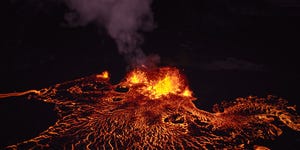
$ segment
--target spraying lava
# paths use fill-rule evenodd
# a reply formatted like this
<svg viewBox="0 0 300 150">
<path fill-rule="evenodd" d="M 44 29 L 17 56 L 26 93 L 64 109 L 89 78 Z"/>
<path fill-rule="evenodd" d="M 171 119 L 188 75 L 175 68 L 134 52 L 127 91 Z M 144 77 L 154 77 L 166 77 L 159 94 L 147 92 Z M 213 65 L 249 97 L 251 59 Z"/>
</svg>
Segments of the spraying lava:
<svg viewBox="0 0 300 150">
<path fill-rule="evenodd" d="M 129 73 L 126 79 L 126 83 L 124 84 L 128 84 L 130 87 L 135 86 L 139 86 L 138 91 L 142 94 L 149 97 L 149 98 L 154 99 L 160 98 L 164 96 L 168 96 L 172 94 L 174 95 L 178 95 L 190 97 L 192 96 L 192 92 L 189 89 L 185 82 L 184 78 L 177 69 L 173 68 L 165 67 L 164 68 L 160 68 L 155 71 L 147 71 L 147 69 L 136 69 Z"/>
<path fill-rule="evenodd" d="M 295 106 L 289 106 L 286 100 L 272 96 L 261 98 L 250 96 L 246 98 L 239 98 L 233 101 L 214 106 L 214 112 L 209 112 L 196 108 L 192 101 L 196 100 L 188 86 L 186 79 L 178 69 L 169 67 L 151 69 L 141 68 L 133 70 L 117 85 L 113 85 L 109 83 L 109 74 L 107 71 L 100 74 L 87 77 L 59 84 L 40 90 L 33 90 L 21 93 L 0 94 L 1 98 L 12 96 L 18 96 L 26 94 L 30 94 L 28 98 L 56 104 L 55 108 L 59 117 L 56 123 L 40 134 L 36 137 L 17 144 L 6 147 L 8 149 L 122 149 L 250 149 L 267 148 L 256 144 L 258 140 L 273 140 L 284 132 L 280 127 L 286 126 L 293 130 L 300 131 L 300 118 L 296 113 Z"/>
</svg>

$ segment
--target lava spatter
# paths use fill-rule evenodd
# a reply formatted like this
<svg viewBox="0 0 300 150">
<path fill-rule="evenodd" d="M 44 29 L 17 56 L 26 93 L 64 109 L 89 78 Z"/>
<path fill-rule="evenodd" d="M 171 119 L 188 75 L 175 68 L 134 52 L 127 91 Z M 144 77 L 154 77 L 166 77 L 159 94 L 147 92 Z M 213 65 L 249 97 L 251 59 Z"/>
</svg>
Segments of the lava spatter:
<svg viewBox="0 0 300 150">
<path fill-rule="evenodd" d="M 188 97 L 192 97 L 192 93 L 189 89 L 187 85 L 186 81 L 183 75 L 181 74 L 180 73 L 178 69 L 169 67 L 161 67 L 163 68 L 158 68 L 150 70 L 143 68 L 136 69 L 132 71 L 128 74 L 124 84 L 126 84 L 132 87 L 133 86 L 139 86 L 138 91 L 142 94 L 152 99 L 156 99 L 160 98 L 164 96 L 175 95 Z"/>
<path fill-rule="evenodd" d="M 148 69 L 143 68 L 134 70 L 128 73 L 124 80 L 115 86 L 109 83 L 109 75 L 105 73 L 99 75 L 95 75 L 55 85 L 40 91 L 36 90 L 20 93 L 0 94 L 1 98 L 31 93 L 29 98 L 35 100 L 40 100 L 48 103 L 52 103 L 56 104 L 55 109 L 59 117 L 56 123 L 40 134 L 36 137 L 20 143 L 6 147 L 6 149 L 246 149 L 250 148 L 267 147 L 257 145 L 257 140 L 274 140 L 284 132 L 281 128 L 284 124 L 292 130 L 300 131 L 300 120 L 294 107 L 288 105 L 286 100 L 272 96 L 261 98 L 251 96 L 244 98 L 239 98 L 233 101 L 214 106 L 214 112 L 209 112 L 196 108 L 192 101 L 196 100 L 188 86 L 185 78 L 178 69 L 169 67 L 162 68 Z"/>
</svg>

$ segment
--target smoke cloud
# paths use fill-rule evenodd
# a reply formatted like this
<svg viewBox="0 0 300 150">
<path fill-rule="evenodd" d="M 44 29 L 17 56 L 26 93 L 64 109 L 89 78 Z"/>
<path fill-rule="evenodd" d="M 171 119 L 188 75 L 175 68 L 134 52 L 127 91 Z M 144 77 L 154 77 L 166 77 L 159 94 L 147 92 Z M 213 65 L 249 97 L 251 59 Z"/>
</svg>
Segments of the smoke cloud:
<svg viewBox="0 0 300 150">
<path fill-rule="evenodd" d="M 83 26 L 90 23 L 96 23 L 104 27 L 107 31 L 110 37 L 114 39 L 118 47 L 119 53 L 125 56 L 126 61 L 133 67 L 141 65 L 153 65 L 159 61 L 159 56 L 146 56 L 142 50 L 141 45 L 143 42 L 143 37 L 141 32 L 150 31 L 155 27 L 153 19 L 153 15 L 151 10 L 151 6 L 152 0 L 65 0 L 68 6 L 72 12 L 68 13 L 65 17 L 67 21 L 71 22 L 71 24 L 79 25 Z"/>
</svg>

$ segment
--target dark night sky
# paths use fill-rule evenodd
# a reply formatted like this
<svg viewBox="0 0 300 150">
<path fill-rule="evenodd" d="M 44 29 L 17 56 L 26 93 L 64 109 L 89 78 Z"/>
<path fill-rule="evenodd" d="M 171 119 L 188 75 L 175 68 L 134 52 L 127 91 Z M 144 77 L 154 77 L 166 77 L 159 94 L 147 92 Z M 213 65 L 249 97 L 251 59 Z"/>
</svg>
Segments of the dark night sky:
<svg viewBox="0 0 300 150">
<path fill-rule="evenodd" d="M 300 76 L 298 62 L 298 58 L 300 27 L 300 3 L 295 0 L 221 0 L 154 0 L 152 7 L 157 27 L 151 32 L 145 33 L 143 49 L 148 54 L 158 54 L 161 58 L 161 65 L 169 65 L 179 67 L 187 76 L 191 87 L 199 99 L 198 106 L 202 109 L 210 110 L 212 104 L 225 100 L 252 95 L 264 96 L 272 94 L 288 99 L 290 103 L 300 105 L 299 86 Z M 1 72 L 0 85 L 0 93 L 43 88 L 64 81 L 70 80 L 100 72 L 108 69 L 112 74 L 113 82 L 120 80 L 126 72 L 126 63 L 123 58 L 118 52 L 114 41 L 107 35 L 105 30 L 93 24 L 81 27 L 69 27 L 64 19 L 64 15 L 68 10 L 64 3 L 58 0 L 30 0 L 26 1 L 16 0 L 6 0 L 1 4 L 0 43 L 1 54 L 0 63 Z M 22 99 L 12 98 L 0 103 L 1 116 L 5 123 L 1 122 L 2 139 L 6 139 L 0 146 L 27 138 L 37 134 L 55 121 L 47 118 L 53 118 L 56 113 L 52 111 L 53 106 L 36 102 L 26 102 Z M 25 124 L 20 128 L 19 123 Z M 23 117 L 29 117 L 28 121 Z"/>
</svg>

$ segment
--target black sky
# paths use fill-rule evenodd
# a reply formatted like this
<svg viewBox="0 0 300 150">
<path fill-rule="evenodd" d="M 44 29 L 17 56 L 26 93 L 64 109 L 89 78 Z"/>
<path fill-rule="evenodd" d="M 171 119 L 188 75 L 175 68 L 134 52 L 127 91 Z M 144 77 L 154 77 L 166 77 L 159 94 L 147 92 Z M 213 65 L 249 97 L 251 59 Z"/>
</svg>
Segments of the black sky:
<svg viewBox="0 0 300 150">
<path fill-rule="evenodd" d="M 187 76 L 191 87 L 199 99 L 198 107 L 209 110 L 213 104 L 225 100 L 252 95 L 264 96 L 272 94 L 288 99 L 290 103 L 300 105 L 299 86 L 299 57 L 298 52 L 300 48 L 300 3 L 295 0 L 221 0 L 154 0 L 152 7 L 155 21 L 157 26 L 152 32 L 144 33 L 145 42 L 142 46 L 146 54 L 158 54 L 161 58 L 161 65 L 169 65 L 179 67 Z M 1 4 L 0 43 L 1 54 L 0 59 L 1 76 L 0 81 L 0 93 L 43 88 L 64 81 L 70 80 L 100 72 L 108 69 L 112 74 L 113 82 L 120 80 L 126 72 L 127 65 L 123 57 L 119 54 L 115 43 L 107 34 L 105 30 L 94 24 L 80 27 L 70 27 L 64 19 L 64 15 L 69 11 L 63 2 L 56 0 L 30 0 L 26 1 L 18 0 L 6 0 Z M 53 107 L 40 104 L 13 99 L 12 102 L 0 102 L 1 116 L 6 123 L 1 125 L 6 128 L 19 127 L 15 123 L 23 122 L 25 128 L 15 133 L 5 144 L 29 135 L 39 133 L 22 133 L 32 126 L 43 129 L 48 127 L 43 122 L 52 122 L 40 115 L 32 115 L 38 113 L 50 116 L 55 113 L 50 111 Z M 37 121 L 30 122 L 20 119 L 10 119 L 25 113 L 23 117 L 27 116 L 33 120 L 37 117 L 41 119 L 41 123 Z M 46 109 L 39 109 L 33 112 L 32 104 Z M 10 134 L 6 131 L 1 138 L 7 138 Z M 45 125 L 41 128 L 39 124 Z M 27 112 L 30 108 L 31 112 Z"/>
</svg>

